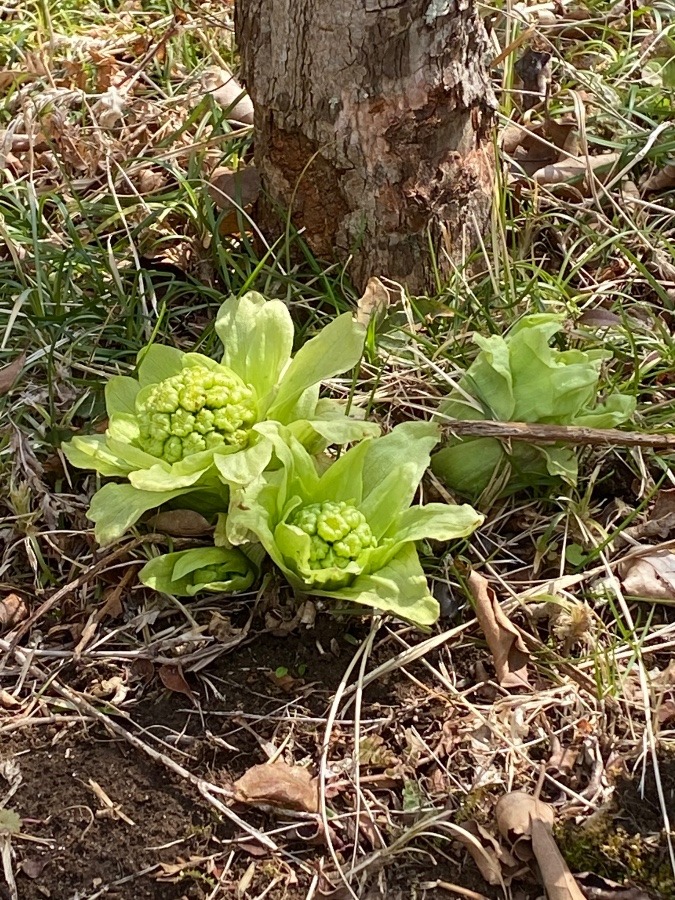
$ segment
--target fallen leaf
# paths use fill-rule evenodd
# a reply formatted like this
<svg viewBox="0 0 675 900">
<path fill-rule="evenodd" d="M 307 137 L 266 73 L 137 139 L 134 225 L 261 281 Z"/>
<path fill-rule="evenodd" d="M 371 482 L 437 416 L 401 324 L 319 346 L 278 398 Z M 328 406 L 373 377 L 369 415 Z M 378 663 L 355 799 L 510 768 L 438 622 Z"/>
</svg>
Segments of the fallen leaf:
<svg viewBox="0 0 675 900">
<path fill-rule="evenodd" d="M 289 765 L 281 760 L 277 760 L 271 763 L 253 766 L 239 779 L 233 785 L 239 800 L 252 805 L 261 804 L 310 813 L 317 813 L 319 806 L 319 790 L 317 778 L 305 767 Z"/>
<path fill-rule="evenodd" d="M 45 858 L 29 857 L 31 858 L 25 858 L 20 862 L 18 867 L 21 872 L 31 879 L 35 879 L 39 877 L 49 862 L 48 858 L 44 857 Z"/>
<path fill-rule="evenodd" d="M 179 665 L 173 665 L 165 664 L 159 667 L 158 673 L 163 685 L 170 691 L 184 694 L 194 701 L 195 695 L 187 682 Z"/>
<path fill-rule="evenodd" d="M 547 119 L 542 123 L 528 124 L 512 123 L 503 130 L 501 137 L 502 151 L 512 159 L 511 173 L 516 176 L 522 172 L 529 176 L 544 167 L 576 155 L 578 151 L 578 134 L 576 122 Z"/>
<path fill-rule="evenodd" d="M 17 357 L 14 361 L 0 369 L 0 397 L 10 391 L 21 372 L 25 363 L 26 357 L 26 352 Z"/>
<path fill-rule="evenodd" d="M 619 566 L 624 592 L 628 595 L 652 600 L 669 601 L 675 600 L 675 552 L 663 549 L 659 550 L 645 551 L 644 554 L 631 556 Z"/>
<path fill-rule="evenodd" d="M 0 632 L 12 628 L 26 618 L 28 614 L 27 606 L 21 597 L 14 593 L 10 593 L 0 599 Z"/>
<path fill-rule="evenodd" d="M 255 166 L 251 165 L 237 170 L 221 167 L 214 170 L 207 188 L 211 198 L 221 211 L 231 211 L 235 213 L 239 209 L 246 209 L 252 206 L 256 201 L 260 192 L 261 183 L 259 174 Z"/>
<path fill-rule="evenodd" d="M 386 311 L 390 303 L 390 294 L 388 290 L 379 278 L 375 277 L 371 277 L 368 281 L 362 297 L 358 300 L 357 307 L 356 319 L 358 323 L 367 326 L 372 318 L 380 318 Z"/>
<path fill-rule="evenodd" d="M 469 853 L 484 878 L 490 885 L 509 884 L 513 872 L 519 868 L 519 861 L 496 840 L 494 836 L 473 819 L 463 823 L 463 828 L 477 841 L 463 841 L 459 838 Z M 454 837 L 458 837 L 455 832 Z"/>
<path fill-rule="evenodd" d="M 642 191 L 646 193 L 656 192 L 668 190 L 675 187 L 675 162 L 665 164 L 662 169 L 646 179 L 641 185 Z"/>
<path fill-rule="evenodd" d="M 514 70 L 523 83 L 523 107 L 526 111 L 544 100 L 547 94 L 551 78 L 551 60 L 553 55 L 549 52 L 545 52 L 528 49 L 515 63 Z"/>
<path fill-rule="evenodd" d="M 144 658 L 137 658 L 132 663 L 130 669 L 133 677 L 142 681 L 147 684 L 154 678 L 155 668 L 151 660 Z"/>
<path fill-rule="evenodd" d="M 220 106 L 226 110 L 228 120 L 239 122 L 246 125 L 253 125 L 254 117 L 254 108 L 250 98 L 244 89 L 234 77 L 231 72 L 226 69 L 213 66 L 206 69 L 202 77 L 202 88 L 205 93 L 209 93 Z"/>
<path fill-rule="evenodd" d="M 658 721 L 660 725 L 666 725 L 675 722 L 675 700 L 667 700 L 659 706 L 656 712 L 657 721 Z"/>
<path fill-rule="evenodd" d="M 574 876 L 581 887 L 586 900 L 652 900 L 645 892 L 636 887 L 618 883 L 593 873 L 581 873 Z"/>
<path fill-rule="evenodd" d="M 619 327 L 623 324 L 621 317 L 614 313 L 601 307 L 584 311 L 576 323 L 590 327 Z"/>
<path fill-rule="evenodd" d="M 582 892 L 571 873 L 553 837 L 552 829 L 555 819 L 552 807 L 526 792 L 515 791 L 501 797 L 495 809 L 495 816 L 498 828 L 502 836 L 513 842 L 514 853 L 518 844 L 529 840 L 545 887 L 548 900 L 585 900 Z"/>
<path fill-rule="evenodd" d="M 473 571 L 468 578 L 468 585 L 475 602 L 476 615 L 493 657 L 497 678 L 502 687 L 529 687 L 527 668 L 529 654 L 520 634 L 504 613 L 493 591 L 484 577 Z"/>
<path fill-rule="evenodd" d="M 610 174 L 613 167 L 620 157 L 620 153 L 614 152 L 585 158 L 577 157 L 570 157 L 561 161 L 545 166 L 534 173 L 533 178 L 538 185 L 555 185 L 582 182 L 585 189 L 589 186 L 586 183 L 589 170 L 601 181 Z"/>
<path fill-rule="evenodd" d="M 175 509 L 159 513 L 150 519 L 148 524 L 152 529 L 172 536 L 183 537 L 194 537 L 206 534 L 213 530 L 207 519 L 198 512 L 190 509 Z"/>
<path fill-rule="evenodd" d="M 551 734 L 550 739 L 552 750 L 551 754 L 546 765 L 547 771 L 552 771 L 559 774 L 568 775 L 574 770 L 579 753 L 579 751 L 571 747 L 564 747 L 558 739 L 555 734 Z"/>
<path fill-rule="evenodd" d="M 624 530 L 623 534 L 627 534 L 633 541 L 639 541 L 645 538 L 652 539 L 659 538 L 663 540 L 667 539 L 675 528 L 675 489 L 666 489 L 658 492 L 654 505 L 646 520 Z"/>
</svg>

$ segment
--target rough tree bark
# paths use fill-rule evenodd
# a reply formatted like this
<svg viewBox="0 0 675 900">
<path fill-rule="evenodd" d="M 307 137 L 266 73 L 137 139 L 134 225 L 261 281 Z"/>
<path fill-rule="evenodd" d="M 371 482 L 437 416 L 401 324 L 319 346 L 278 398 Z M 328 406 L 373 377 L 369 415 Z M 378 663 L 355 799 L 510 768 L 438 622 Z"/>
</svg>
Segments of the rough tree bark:
<svg viewBox="0 0 675 900">
<path fill-rule="evenodd" d="M 459 261 L 488 221 L 494 174 L 491 134 L 494 104 L 486 66 L 487 40 L 473 0 L 236 0 L 235 21 L 244 79 L 255 107 L 255 157 L 265 195 L 259 204 L 258 221 L 264 232 L 274 238 L 283 231 L 283 214 L 291 208 L 293 225 L 302 229 L 312 251 L 322 260 L 343 261 L 352 256 L 349 273 L 360 288 L 371 275 L 384 275 L 402 281 L 414 293 L 433 286 L 429 248 L 433 244 L 441 269 Z"/>
</svg>

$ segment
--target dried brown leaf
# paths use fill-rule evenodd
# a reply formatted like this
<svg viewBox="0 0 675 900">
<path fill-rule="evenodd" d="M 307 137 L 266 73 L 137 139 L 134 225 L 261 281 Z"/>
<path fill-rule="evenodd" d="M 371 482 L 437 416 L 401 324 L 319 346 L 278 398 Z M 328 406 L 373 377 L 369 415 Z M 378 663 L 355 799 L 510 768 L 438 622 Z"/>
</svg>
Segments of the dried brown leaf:
<svg viewBox="0 0 675 900">
<path fill-rule="evenodd" d="M 290 765 L 281 760 L 277 760 L 272 763 L 254 766 L 233 784 L 238 800 L 251 804 L 261 804 L 311 813 L 317 812 L 319 807 L 319 790 L 317 778 L 305 767 Z"/>
<path fill-rule="evenodd" d="M 22 371 L 26 358 L 26 353 L 24 352 L 17 357 L 14 361 L 0 369 L 0 396 L 8 393 L 11 389 Z"/>
<path fill-rule="evenodd" d="M 368 281 L 364 292 L 357 305 L 356 320 L 362 325 L 367 326 L 373 317 L 379 318 L 385 313 L 390 303 L 390 293 L 379 278 L 375 277 L 371 277 Z"/>
<path fill-rule="evenodd" d="M 485 578 L 477 573 L 473 572 L 469 575 L 468 584 L 475 602 L 476 614 L 480 626 L 484 634 L 493 658 L 498 680 L 502 687 L 529 687 L 527 668 L 529 654 L 520 634 L 504 613 L 493 591 Z"/>
<path fill-rule="evenodd" d="M 0 632 L 10 628 L 21 622 L 27 617 L 28 613 L 27 607 L 23 599 L 18 595 L 14 593 L 10 593 L 0 599 Z"/>
<path fill-rule="evenodd" d="M 644 181 L 641 186 L 643 191 L 647 193 L 663 191 L 668 190 L 675 187 L 675 163 L 668 163 L 659 171 L 655 173 Z"/>
<path fill-rule="evenodd" d="M 495 810 L 495 817 L 499 831 L 502 835 L 510 840 L 515 841 L 522 837 L 531 837 L 531 820 L 535 817 L 552 826 L 554 822 L 554 814 L 552 809 L 549 805 L 527 793 L 522 791 L 515 791 L 502 796 L 497 803 Z"/>
<path fill-rule="evenodd" d="M 576 123 L 550 120 L 541 123 L 526 125 L 513 124 L 507 127 L 502 134 L 502 146 L 505 153 L 512 157 L 514 164 L 514 174 L 523 171 L 530 176 L 544 167 L 576 155 L 578 151 Z"/>
<path fill-rule="evenodd" d="M 166 664 L 161 666 L 158 671 L 161 680 L 164 686 L 170 691 L 184 694 L 194 701 L 194 693 L 185 679 L 181 667 L 177 665 L 170 665 Z"/>
<path fill-rule="evenodd" d="M 155 668 L 151 660 L 140 657 L 133 661 L 130 668 L 132 676 L 146 683 L 148 683 L 154 678 Z"/>
<path fill-rule="evenodd" d="M 601 307 L 584 311 L 577 321 L 579 324 L 591 327 L 615 327 L 623 325 L 621 317 L 614 313 Z"/>
<path fill-rule="evenodd" d="M 523 106 L 525 110 L 532 108 L 546 96 L 552 76 L 551 63 L 552 53 L 539 51 L 529 48 L 516 62 L 514 68 L 515 72 L 522 81 L 524 93 L 523 100 Z"/>
<path fill-rule="evenodd" d="M 621 564 L 619 568 L 625 593 L 629 595 L 653 600 L 668 601 L 675 601 L 675 554 L 672 550 L 663 549 L 646 552 L 638 556 L 631 556 Z"/>
<path fill-rule="evenodd" d="M 213 171 L 208 188 L 209 195 L 218 208 L 223 211 L 231 211 L 236 214 L 236 210 L 249 208 L 255 203 L 260 192 L 261 183 L 258 171 L 253 165 L 235 170 L 224 167 L 219 167 Z"/>
<path fill-rule="evenodd" d="M 485 880 L 492 885 L 509 884 L 512 872 L 520 866 L 518 860 L 496 840 L 494 836 L 473 819 L 462 824 L 464 828 L 478 843 L 469 840 L 463 841 L 456 833 L 452 835 L 463 843 Z"/>
<path fill-rule="evenodd" d="M 236 121 L 246 125 L 253 125 L 254 115 L 254 109 L 251 99 L 231 73 L 226 69 L 215 67 L 210 67 L 204 71 L 202 78 L 202 87 L 204 91 L 211 94 L 216 102 L 226 110 L 228 119 L 232 121 Z"/>
<path fill-rule="evenodd" d="M 586 900 L 652 900 L 649 896 L 639 888 L 615 882 L 593 873 L 575 874 L 575 879 L 580 885 Z"/>
<path fill-rule="evenodd" d="M 600 180 L 605 176 L 609 175 L 614 165 L 620 159 L 620 154 L 615 152 L 586 158 L 570 157 L 551 165 L 547 165 L 535 172 L 533 178 L 536 183 L 542 185 L 553 185 L 583 182 L 585 187 L 589 169 L 593 172 L 594 176 Z"/>
<path fill-rule="evenodd" d="M 556 844 L 552 831 L 555 818 L 552 807 L 526 792 L 515 791 L 501 797 L 496 806 L 495 815 L 498 828 L 502 835 L 516 844 L 529 839 L 538 865 L 548 900 L 586 900 L 572 875 Z"/>
<path fill-rule="evenodd" d="M 48 857 L 29 857 L 21 860 L 18 867 L 20 871 L 30 879 L 35 879 L 40 876 L 47 865 L 49 861 Z"/>
<path fill-rule="evenodd" d="M 148 523 L 152 529 L 172 536 L 183 537 L 194 537 L 203 535 L 212 531 L 212 527 L 206 518 L 196 511 L 188 509 L 174 509 L 157 514 Z"/>
</svg>

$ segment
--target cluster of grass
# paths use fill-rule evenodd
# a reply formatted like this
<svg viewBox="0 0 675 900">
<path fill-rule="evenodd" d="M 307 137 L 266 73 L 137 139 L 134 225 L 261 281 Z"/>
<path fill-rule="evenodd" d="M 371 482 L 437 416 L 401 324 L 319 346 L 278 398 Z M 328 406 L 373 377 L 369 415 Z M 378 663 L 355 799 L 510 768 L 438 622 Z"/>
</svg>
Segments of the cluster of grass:
<svg viewBox="0 0 675 900">
<path fill-rule="evenodd" d="M 27 354 L 19 383 L 0 403 L 0 479 L 3 483 L 0 576 L 3 587 L 35 595 L 88 569 L 94 556 L 83 513 L 95 480 L 68 471 L 58 453 L 62 440 L 103 420 L 102 384 L 110 374 L 132 370 L 137 351 L 152 338 L 209 353 L 213 339 L 211 324 L 224 295 L 254 289 L 292 304 L 300 340 L 334 313 L 353 308 L 357 297 L 341 267 L 321 264 L 292 230 L 271 247 L 249 237 L 221 234 L 223 218 L 205 188 L 213 168 L 252 159 L 251 129 L 232 130 L 225 112 L 200 85 L 205 69 L 233 63 L 230 7 L 221 3 L 178 7 L 163 1 L 132 3 L 31 0 L 5 4 L 0 30 L 0 366 Z M 556 310 L 569 316 L 564 345 L 612 350 L 603 385 L 637 396 L 636 428 L 649 433 L 671 428 L 675 409 L 675 189 L 649 191 L 640 186 L 667 166 L 675 153 L 672 5 L 667 2 L 613 7 L 599 0 L 584 7 L 547 4 L 540 20 L 523 4 L 483 9 L 492 21 L 495 58 L 531 27 L 529 43 L 552 54 L 552 97 L 529 113 L 531 122 L 574 121 L 581 155 L 618 154 L 609 178 L 581 190 L 517 178 L 508 157 L 499 168 L 492 225 L 479 251 L 430 297 L 409 297 L 369 336 L 369 352 L 358 387 L 383 423 L 423 415 L 476 353 L 472 334 L 502 333 L 525 313 Z M 664 669 L 673 647 L 672 609 L 663 604 L 633 603 L 598 591 L 597 580 L 614 574 L 624 530 L 644 518 L 659 490 L 674 486 L 668 455 L 615 446 L 604 450 L 582 448 L 579 486 L 512 497 L 495 505 L 481 534 L 442 558 L 426 547 L 427 568 L 469 617 L 464 582 L 468 565 L 480 566 L 516 605 L 536 641 L 538 676 L 546 690 L 564 685 L 570 665 L 588 692 L 582 706 L 550 717 L 559 732 L 574 732 L 578 719 L 592 717 L 596 729 L 620 735 L 623 748 L 637 749 L 645 734 L 649 747 L 674 736 L 666 727 L 660 736 L 647 674 Z M 568 575 L 560 596 L 574 609 L 590 610 L 571 645 L 532 621 L 521 596 Z M 526 43 L 494 69 L 501 131 L 523 115 L 514 62 Z M 537 754 L 526 764 L 498 725 L 503 780 L 526 783 L 536 769 Z M 123 114 L 108 128 L 100 122 L 117 95 Z M 433 671 L 447 689 L 447 669 Z"/>
</svg>

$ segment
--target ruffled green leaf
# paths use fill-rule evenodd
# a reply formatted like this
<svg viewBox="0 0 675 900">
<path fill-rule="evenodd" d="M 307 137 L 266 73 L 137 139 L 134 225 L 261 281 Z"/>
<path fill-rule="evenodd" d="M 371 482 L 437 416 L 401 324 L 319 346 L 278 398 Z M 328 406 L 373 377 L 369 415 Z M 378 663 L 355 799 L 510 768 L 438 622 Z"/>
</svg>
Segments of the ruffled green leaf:
<svg viewBox="0 0 675 900">
<path fill-rule="evenodd" d="M 326 326 L 314 337 L 305 343 L 294 357 L 282 379 L 275 399 L 267 413 L 268 418 L 273 418 L 284 424 L 307 415 L 296 415 L 296 405 L 305 391 L 312 388 L 325 380 L 348 371 L 357 364 L 363 351 L 365 336 L 365 329 L 354 321 L 350 313 L 339 316 Z"/>
<path fill-rule="evenodd" d="M 256 567 L 252 563 L 241 551 L 216 547 L 191 549 L 162 555 L 148 562 L 140 571 L 139 578 L 142 583 L 155 590 L 175 596 L 193 596 L 202 592 L 234 592 L 247 590 L 253 583 L 257 575 Z"/>
<path fill-rule="evenodd" d="M 614 393 L 603 404 L 596 405 L 602 363 L 611 355 L 604 351 L 558 350 L 550 347 L 550 339 L 563 328 L 563 317 L 543 313 L 524 317 L 505 337 L 476 338 L 480 352 L 449 397 L 439 405 L 439 421 L 455 418 L 510 421 L 598 427 L 614 427 L 628 420 L 636 408 L 634 398 Z M 495 495 L 560 478 L 571 484 L 576 482 L 577 462 L 574 449 L 567 447 L 539 447 L 516 441 L 507 444 L 494 439 L 450 438 L 433 457 L 432 469 L 452 490 L 469 497 L 477 497 L 491 484 Z"/>
<path fill-rule="evenodd" d="M 157 344 L 153 344 L 140 350 L 137 358 L 138 366 L 138 380 L 141 388 L 157 383 L 178 374 L 182 370 L 184 354 L 176 348 Z"/>
<path fill-rule="evenodd" d="M 278 300 L 266 300 L 260 293 L 250 292 L 239 298 L 231 298 L 222 305 L 217 316 L 215 328 L 224 348 L 222 363 L 229 367 L 256 390 L 263 411 L 291 358 L 294 336 L 294 329 L 290 314 L 284 303 Z"/>
<path fill-rule="evenodd" d="M 163 503 L 188 493 L 189 489 L 179 489 L 161 493 L 152 491 L 141 491 L 128 484 L 118 484 L 110 483 L 102 487 L 93 497 L 88 512 L 88 518 L 95 523 L 95 537 L 99 544 L 106 545 L 117 540 L 148 511 L 158 507 Z"/>
<path fill-rule="evenodd" d="M 349 587 L 325 592 L 315 590 L 316 596 L 328 596 L 360 605 L 374 608 L 378 612 L 387 613 L 422 627 L 431 626 L 438 618 L 440 610 L 438 602 L 431 594 L 414 545 L 409 543 L 404 545 L 400 552 L 383 567 L 375 572 L 358 576 Z"/>
</svg>

